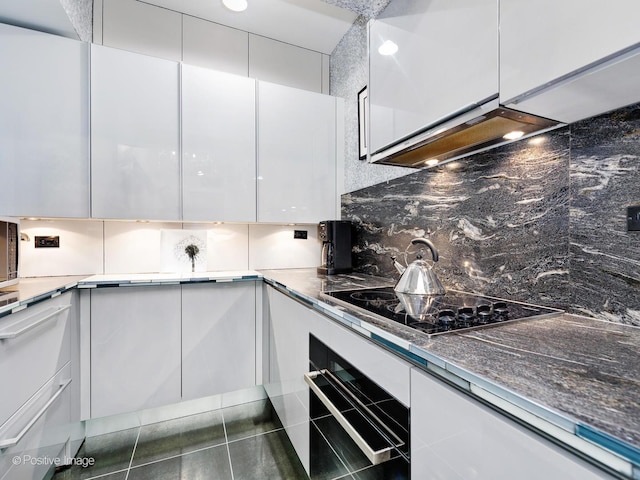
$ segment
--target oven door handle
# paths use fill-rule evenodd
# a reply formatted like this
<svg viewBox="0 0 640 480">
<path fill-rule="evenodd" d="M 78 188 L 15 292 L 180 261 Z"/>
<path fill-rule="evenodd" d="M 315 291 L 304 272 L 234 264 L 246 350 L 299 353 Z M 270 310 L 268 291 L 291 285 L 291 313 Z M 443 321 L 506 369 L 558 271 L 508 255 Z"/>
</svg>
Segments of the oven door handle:
<svg viewBox="0 0 640 480">
<path fill-rule="evenodd" d="M 349 436 L 357 445 L 373 465 L 377 465 L 390 459 L 393 447 L 389 446 L 378 450 L 373 449 L 356 429 L 324 393 L 316 383 L 315 379 L 319 376 L 329 375 L 334 381 L 339 382 L 327 369 L 322 370 L 309 372 L 304 374 L 304 379 L 311 389 L 342 427 Z"/>
</svg>

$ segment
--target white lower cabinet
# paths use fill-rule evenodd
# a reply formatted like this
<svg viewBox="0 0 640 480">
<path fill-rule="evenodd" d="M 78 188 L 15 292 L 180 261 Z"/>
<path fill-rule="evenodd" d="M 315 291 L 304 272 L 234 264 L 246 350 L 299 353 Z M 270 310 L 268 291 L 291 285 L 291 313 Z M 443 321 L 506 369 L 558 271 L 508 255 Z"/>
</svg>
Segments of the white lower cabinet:
<svg viewBox="0 0 640 480">
<path fill-rule="evenodd" d="M 139 410 L 178 402 L 181 397 L 181 347 L 180 343 L 181 289 L 179 285 L 166 286 L 153 286 L 101 288 L 91 291 L 91 418 Z"/>
<path fill-rule="evenodd" d="M 252 281 L 226 283 L 100 288 L 91 291 L 91 331 L 90 338 L 91 386 L 90 398 L 92 418 L 136 411 L 248 388 L 256 385 L 256 284 Z"/>
<path fill-rule="evenodd" d="M 256 385 L 256 321 L 255 282 L 233 282 L 221 284 L 183 285 L 182 290 L 182 400 L 188 400 L 247 388 Z"/>
<path fill-rule="evenodd" d="M 84 435 L 84 429 L 80 421 L 79 390 L 79 332 L 77 311 L 78 305 L 76 292 L 67 292 L 0 319 L 0 380 L 4 388 L 0 399 L 0 479 L 5 480 L 41 479 L 50 474 L 55 466 L 64 463 L 75 455 Z"/>
<path fill-rule="evenodd" d="M 310 436 L 308 387 L 304 380 L 304 374 L 309 371 L 309 333 L 320 329 L 326 320 L 313 312 L 308 308 L 271 287 L 265 287 L 268 306 L 268 325 L 267 330 L 269 338 L 269 377 L 265 384 L 266 391 L 280 420 L 283 425 L 294 448 L 305 469 L 309 473 L 310 461 L 309 440 Z"/>
<path fill-rule="evenodd" d="M 411 479 L 428 478 L 454 480 L 486 479 L 490 480 L 511 479 L 530 480 L 549 479 L 573 479 L 578 480 L 612 478 L 555 445 L 430 375 L 417 369 L 411 370 Z"/>
</svg>

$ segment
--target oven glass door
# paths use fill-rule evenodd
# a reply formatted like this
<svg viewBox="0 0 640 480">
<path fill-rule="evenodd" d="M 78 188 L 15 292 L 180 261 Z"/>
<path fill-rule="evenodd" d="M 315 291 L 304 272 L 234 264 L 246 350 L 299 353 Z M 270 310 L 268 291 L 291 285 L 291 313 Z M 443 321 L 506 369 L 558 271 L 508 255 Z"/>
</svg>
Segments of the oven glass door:
<svg viewBox="0 0 640 480">
<path fill-rule="evenodd" d="M 409 410 L 371 380 L 311 334 L 310 339 L 310 371 L 304 378 L 309 385 L 311 424 L 310 442 L 312 475 L 325 474 L 329 463 L 341 473 L 367 472 L 365 478 L 409 479 Z M 327 444 L 338 460 L 322 454 Z"/>
</svg>

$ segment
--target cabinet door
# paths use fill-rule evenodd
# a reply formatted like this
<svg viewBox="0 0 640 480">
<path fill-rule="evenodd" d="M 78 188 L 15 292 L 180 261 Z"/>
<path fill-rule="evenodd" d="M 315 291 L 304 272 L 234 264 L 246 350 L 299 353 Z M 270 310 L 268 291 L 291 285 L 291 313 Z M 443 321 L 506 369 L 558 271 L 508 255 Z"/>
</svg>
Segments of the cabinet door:
<svg viewBox="0 0 640 480">
<path fill-rule="evenodd" d="M 53 376 L 66 364 L 71 360 L 72 319 L 70 313 L 72 309 L 72 292 L 61 295 L 0 319 L 0 366 L 0 384 L 6 386 L 0 396 L 0 426 L 8 419 Z"/>
<path fill-rule="evenodd" d="M 372 153 L 427 126 L 440 122 L 454 113 L 466 110 L 498 94 L 498 13 L 496 0 L 434 0 L 427 2 L 420 0 L 408 0 L 401 2 L 392 2 L 370 26 L 369 37 L 370 67 L 368 93 L 370 105 L 370 144 Z M 380 54 L 379 49 L 386 42 L 394 42 L 398 48 L 396 53 L 389 55 Z"/>
<path fill-rule="evenodd" d="M 181 286 L 103 288 L 91 291 L 91 418 L 150 408 L 180 401 L 181 377 L 180 325 L 181 321 Z"/>
<path fill-rule="evenodd" d="M 92 216 L 98 218 L 180 220 L 179 110 L 178 63 L 104 47 L 91 45 L 91 119 L 92 157 L 91 161 L 92 195 Z"/>
<path fill-rule="evenodd" d="M 85 43 L 29 30 L 0 24 L 0 62 L 3 72 L 0 77 L 0 176 L 2 183 L 0 190 L 0 215 L 87 218 L 89 214 L 89 110 L 88 47 Z"/>
<path fill-rule="evenodd" d="M 235 283 L 193 285 L 183 286 L 182 291 L 182 400 L 188 400 L 233 391 L 253 386 L 256 382 L 256 325 L 255 282 L 233 282 Z"/>
<path fill-rule="evenodd" d="M 323 220 L 336 218 L 336 101 L 334 97 L 267 83 L 258 82 L 258 222 L 314 223 Z"/>
<path fill-rule="evenodd" d="M 268 305 L 269 319 L 268 333 L 269 337 L 269 381 L 264 385 L 268 395 L 298 456 L 307 472 L 310 472 L 310 432 L 309 389 L 304 380 L 304 374 L 309 371 L 309 333 L 321 328 L 323 321 L 321 317 L 299 303 L 270 287 L 266 287 Z"/>
<path fill-rule="evenodd" d="M 592 2 L 587 9 L 580 0 L 568 0 L 557 2 L 553 0 L 509 0 L 500 2 L 500 99 L 503 104 L 524 93 L 558 79 L 563 76 L 640 42 L 640 32 L 636 22 L 640 14 L 640 3 L 635 0 L 614 0 L 607 2 Z"/>
<path fill-rule="evenodd" d="M 432 478 L 492 480 L 511 479 L 535 480 L 543 478 L 582 479 L 612 478 L 537 435 L 433 377 L 414 368 L 411 372 L 411 478 Z"/>
<path fill-rule="evenodd" d="M 255 222 L 256 218 L 255 80 L 191 66 L 182 65 L 182 136 L 183 218 L 189 221 L 220 221 Z"/>
</svg>

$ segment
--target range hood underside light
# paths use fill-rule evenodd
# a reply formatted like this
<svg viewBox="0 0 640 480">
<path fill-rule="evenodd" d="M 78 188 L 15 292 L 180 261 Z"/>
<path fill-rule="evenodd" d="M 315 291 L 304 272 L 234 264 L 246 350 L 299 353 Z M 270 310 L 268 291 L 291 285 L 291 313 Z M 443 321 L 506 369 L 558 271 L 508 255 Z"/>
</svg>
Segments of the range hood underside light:
<svg viewBox="0 0 640 480">
<path fill-rule="evenodd" d="M 437 133 L 405 149 L 380 160 L 376 163 L 418 168 L 440 165 L 446 161 L 512 141 L 505 139 L 505 135 L 517 131 L 522 133 L 519 138 L 525 137 L 563 125 L 559 122 L 501 107 L 443 132 Z"/>
</svg>

